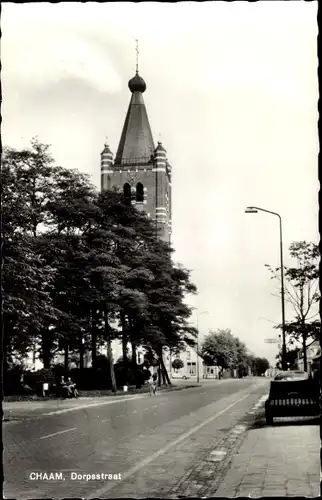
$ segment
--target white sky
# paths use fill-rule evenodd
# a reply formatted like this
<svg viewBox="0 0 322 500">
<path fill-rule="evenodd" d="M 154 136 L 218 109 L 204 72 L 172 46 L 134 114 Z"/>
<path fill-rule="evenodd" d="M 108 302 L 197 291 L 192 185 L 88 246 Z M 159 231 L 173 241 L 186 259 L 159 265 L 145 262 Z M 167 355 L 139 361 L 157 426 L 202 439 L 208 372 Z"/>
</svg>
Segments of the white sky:
<svg viewBox="0 0 322 500">
<path fill-rule="evenodd" d="M 278 218 L 265 214 L 245 215 L 244 207 L 254 205 L 280 213 L 283 219 L 285 264 L 290 263 L 287 250 L 290 242 L 299 240 L 318 241 L 317 204 L 318 181 L 317 172 L 318 137 L 317 132 L 317 2 L 277 1 L 243 2 L 215 2 L 144 3 L 50 3 L 2 4 L 2 25 L 3 143 L 18 148 L 25 145 L 37 134 L 41 142 L 49 143 L 57 164 L 89 173 L 98 187 L 100 179 L 100 156 L 106 136 L 115 155 L 130 97 L 127 82 L 135 73 L 135 38 L 139 38 L 140 50 L 139 69 L 147 84 L 144 97 L 155 142 L 160 135 L 173 168 L 173 243 L 176 250 L 175 259 L 193 271 L 192 278 L 200 292 L 190 303 L 208 313 L 198 319 L 202 335 L 210 328 L 229 328 L 256 354 L 266 356 L 273 362 L 277 346 L 265 344 L 264 338 L 276 336 L 272 322 L 280 322 L 280 300 L 270 294 L 279 292 L 263 264 L 279 265 L 279 243 Z M 291 318 L 292 310 L 287 308 L 287 319 Z"/>
</svg>

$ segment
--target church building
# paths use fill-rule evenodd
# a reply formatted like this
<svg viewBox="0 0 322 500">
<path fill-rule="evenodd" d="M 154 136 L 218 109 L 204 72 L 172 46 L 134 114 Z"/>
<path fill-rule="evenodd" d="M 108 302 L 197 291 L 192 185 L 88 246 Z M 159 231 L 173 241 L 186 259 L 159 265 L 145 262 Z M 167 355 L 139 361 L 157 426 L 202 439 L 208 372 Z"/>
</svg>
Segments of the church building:
<svg viewBox="0 0 322 500">
<path fill-rule="evenodd" d="M 146 84 L 143 78 L 139 75 L 137 66 L 136 75 L 129 81 L 128 86 L 131 93 L 131 97 L 115 159 L 107 143 L 101 154 L 101 190 L 116 190 L 123 192 L 125 202 L 134 205 L 137 210 L 146 212 L 148 217 L 155 222 L 157 235 L 163 240 L 170 243 L 171 233 L 171 166 L 168 161 L 166 151 L 161 142 L 155 146 L 142 93 L 146 92 Z"/>
</svg>

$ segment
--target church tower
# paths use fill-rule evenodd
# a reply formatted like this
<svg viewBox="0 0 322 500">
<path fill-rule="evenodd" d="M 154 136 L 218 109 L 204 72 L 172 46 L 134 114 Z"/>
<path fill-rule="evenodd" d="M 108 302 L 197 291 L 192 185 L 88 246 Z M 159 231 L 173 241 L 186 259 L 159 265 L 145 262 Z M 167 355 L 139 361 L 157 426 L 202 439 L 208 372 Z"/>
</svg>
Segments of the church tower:
<svg viewBox="0 0 322 500">
<path fill-rule="evenodd" d="M 157 235 L 163 240 L 170 243 L 171 233 L 171 167 L 168 161 L 166 151 L 161 142 L 155 146 L 142 94 L 146 91 L 146 83 L 139 74 L 137 66 L 136 75 L 128 83 L 131 97 L 115 159 L 107 143 L 101 155 L 101 191 L 117 189 L 123 193 L 125 201 L 135 206 L 137 210 L 144 211 L 155 222 Z"/>
</svg>

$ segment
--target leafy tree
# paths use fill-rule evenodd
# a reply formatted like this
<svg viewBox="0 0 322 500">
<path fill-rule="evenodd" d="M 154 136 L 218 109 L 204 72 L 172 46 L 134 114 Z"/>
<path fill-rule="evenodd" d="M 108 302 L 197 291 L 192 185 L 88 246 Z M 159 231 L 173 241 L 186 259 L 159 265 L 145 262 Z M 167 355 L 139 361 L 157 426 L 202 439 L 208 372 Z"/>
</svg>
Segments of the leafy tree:
<svg viewBox="0 0 322 500">
<path fill-rule="evenodd" d="M 103 193 L 100 201 L 105 220 L 113 220 L 111 231 L 113 235 L 115 255 L 124 266 L 123 287 L 118 299 L 120 325 L 122 330 L 123 355 L 126 367 L 127 353 L 127 344 L 130 340 L 132 347 L 132 364 L 136 365 L 136 346 L 141 344 L 147 349 L 151 349 L 157 352 L 162 366 L 162 349 L 164 345 L 181 345 L 187 336 L 196 333 L 186 322 L 192 311 L 182 302 L 186 293 L 195 293 L 195 287 L 190 283 L 188 271 L 180 267 L 174 266 L 170 257 L 172 250 L 163 242 L 156 238 L 154 226 L 144 213 L 138 213 L 133 207 L 124 205 L 117 193 Z M 164 365 L 161 370 L 166 371 Z"/>
<path fill-rule="evenodd" d="M 297 369 L 297 364 L 298 354 L 300 350 L 300 348 L 299 347 L 295 347 L 287 350 L 286 355 L 286 363 L 289 369 L 292 370 Z M 276 356 L 276 361 L 277 359 L 276 365 L 277 369 L 282 367 L 282 352 L 280 351 Z"/>
<path fill-rule="evenodd" d="M 33 139 L 31 148 L 20 151 L 10 148 L 4 148 L 2 159 L 2 226 L 3 292 L 4 296 L 3 305 L 4 350 L 5 354 L 4 372 L 13 353 L 23 356 L 33 344 L 37 335 L 41 334 L 49 322 L 55 321 L 59 314 L 52 305 L 50 298 L 50 292 L 53 286 L 53 271 L 46 263 L 39 251 L 39 245 L 43 237 L 38 228 L 46 221 L 47 216 L 46 207 L 46 202 L 52 191 L 49 180 L 52 169 L 51 161 L 46 148 Z"/>
<path fill-rule="evenodd" d="M 232 335 L 230 329 L 222 330 L 210 331 L 209 335 L 205 337 L 205 339 L 202 345 L 201 353 L 207 365 L 218 365 L 225 369 L 232 368 L 236 365 L 238 357 L 236 350 L 236 344 L 235 339 Z"/>
<path fill-rule="evenodd" d="M 301 241 L 292 243 L 289 248 L 290 256 L 297 262 L 294 267 L 285 267 L 285 279 L 286 283 L 285 290 L 286 299 L 292 305 L 295 317 L 292 321 L 286 322 L 285 329 L 286 334 L 297 341 L 301 341 L 303 349 L 304 363 L 304 370 L 307 371 L 307 358 L 306 354 L 307 342 L 311 343 L 320 337 L 321 322 L 317 317 L 319 313 L 317 309 L 317 304 L 320 298 L 319 289 L 319 270 L 318 266 L 319 252 L 318 245 L 312 242 Z M 273 269 L 270 265 L 266 265 L 271 273 L 273 279 L 280 279 L 279 274 L 280 268 Z M 280 324 L 278 328 L 283 328 Z"/>
<path fill-rule="evenodd" d="M 184 363 L 183 362 L 180 358 L 177 358 L 173 360 L 172 365 L 173 369 L 178 370 L 183 368 L 184 367 Z"/>
<path fill-rule="evenodd" d="M 5 147 L 3 152 L 2 161 L 2 178 L 3 228 L 6 238 L 10 235 L 17 232 L 36 236 L 48 219 L 48 214 L 47 205 L 54 191 L 54 186 L 52 180 L 52 175 L 54 170 L 53 161 L 48 150 L 50 146 L 40 144 L 36 138 L 31 140 L 31 147 L 19 151 L 13 148 Z"/>
<path fill-rule="evenodd" d="M 54 166 L 47 146 L 34 139 L 30 148 L 19 151 L 6 147 L 3 157 L 3 244 L 4 268 L 3 288 L 5 293 L 4 310 L 6 359 L 9 363 L 11 354 L 24 356 L 32 345 L 40 344 L 39 352 L 47 369 L 56 351 L 64 350 L 66 370 L 71 354 L 79 353 L 81 369 L 85 350 L 92 350 L 93 365 L 98 362 L 96 347 L 104 341 L 108 347 L 108 363 L 113 389 L 116 390 L 111 344 L 114 338 L 122 338 L 124 361 L 127 365 L 127 344 L 132 344 L 132 366 L 136 365 L 136 347 L 141 344 L 153 358 L 158 357 L 161 368 L 166 373 L 162 358 L 163 346 L 183 348 L 185 342 L 193 343 L 197 332 L 187 324 L 192 310 L 183 302 L 187 293 L 196 293 L 196 288 L 190 281 L 190 272 L 178 265 L 174 265 L 171 259 L 172 248 L 155 237 L 155 228 L 145 215 L 124 204 L 119 193 L 98 193 L 88 177 L 76 171 Z"/>
<path fill-rule="evenodd" d="M 236 361 L 236 365 L 238 373 L 240 377 L 246 376 L 248 373 L 249 361 L 247 349 L 245 344 L 235 337 L 235 341 Z"/>
<path fill-rule="evenodd" d="M 270 366 L 269 361 L 265 358 L 264 358 L 259 357 L 255 358 L 255 373 L 257 376 L 261 376 L 262 375 L 268 370 Z"/>
</svg>

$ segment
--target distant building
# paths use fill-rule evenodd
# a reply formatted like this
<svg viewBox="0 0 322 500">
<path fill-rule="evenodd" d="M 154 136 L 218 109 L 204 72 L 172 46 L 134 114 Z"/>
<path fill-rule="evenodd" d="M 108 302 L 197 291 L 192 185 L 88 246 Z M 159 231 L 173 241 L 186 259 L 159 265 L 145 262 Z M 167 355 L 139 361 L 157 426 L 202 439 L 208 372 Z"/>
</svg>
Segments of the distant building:
<svg viewBox="0 0 322 500">
<path fill-rule="evenodd" d="M 306 350 L 307 360 L 307 370 L 309 374 L 311 371 L 311 366 L 314 360 L 315 359 L 316 359 L 320 356 L 321 352 L 321 347 L 318 341 L 314 341 Z M 304 371 L 304 363 L 303 348 L 301 348 L 298 353 L 297 363 L 298 367 L 299 370 Z"/>
<path fill-rule="evenodd" d="M 171 379 L 197 378 L 197 370 L 199 370 L 199 377 L 200 379 L 204 377 L 204 367 L 203 358 L 197 353 L 195 349 L 187 345 L 185 350 L 177 353 L 173 352 L 171 354 L 169 349 L 164 348 L 164 354 L 163 356 L 165 367 Z M 183 363 L 183 367 L 179 369 L 173 369 L 173 361 L 176 359 L 180 359 Z"/>
<path fill-rule="evenodd" d="M 205 379 L 215 379 L 219 378 L 220 368 L 217 366 L 208 366 L 204 365 L 204 373 L 203 375 Z"/>
</svg>

